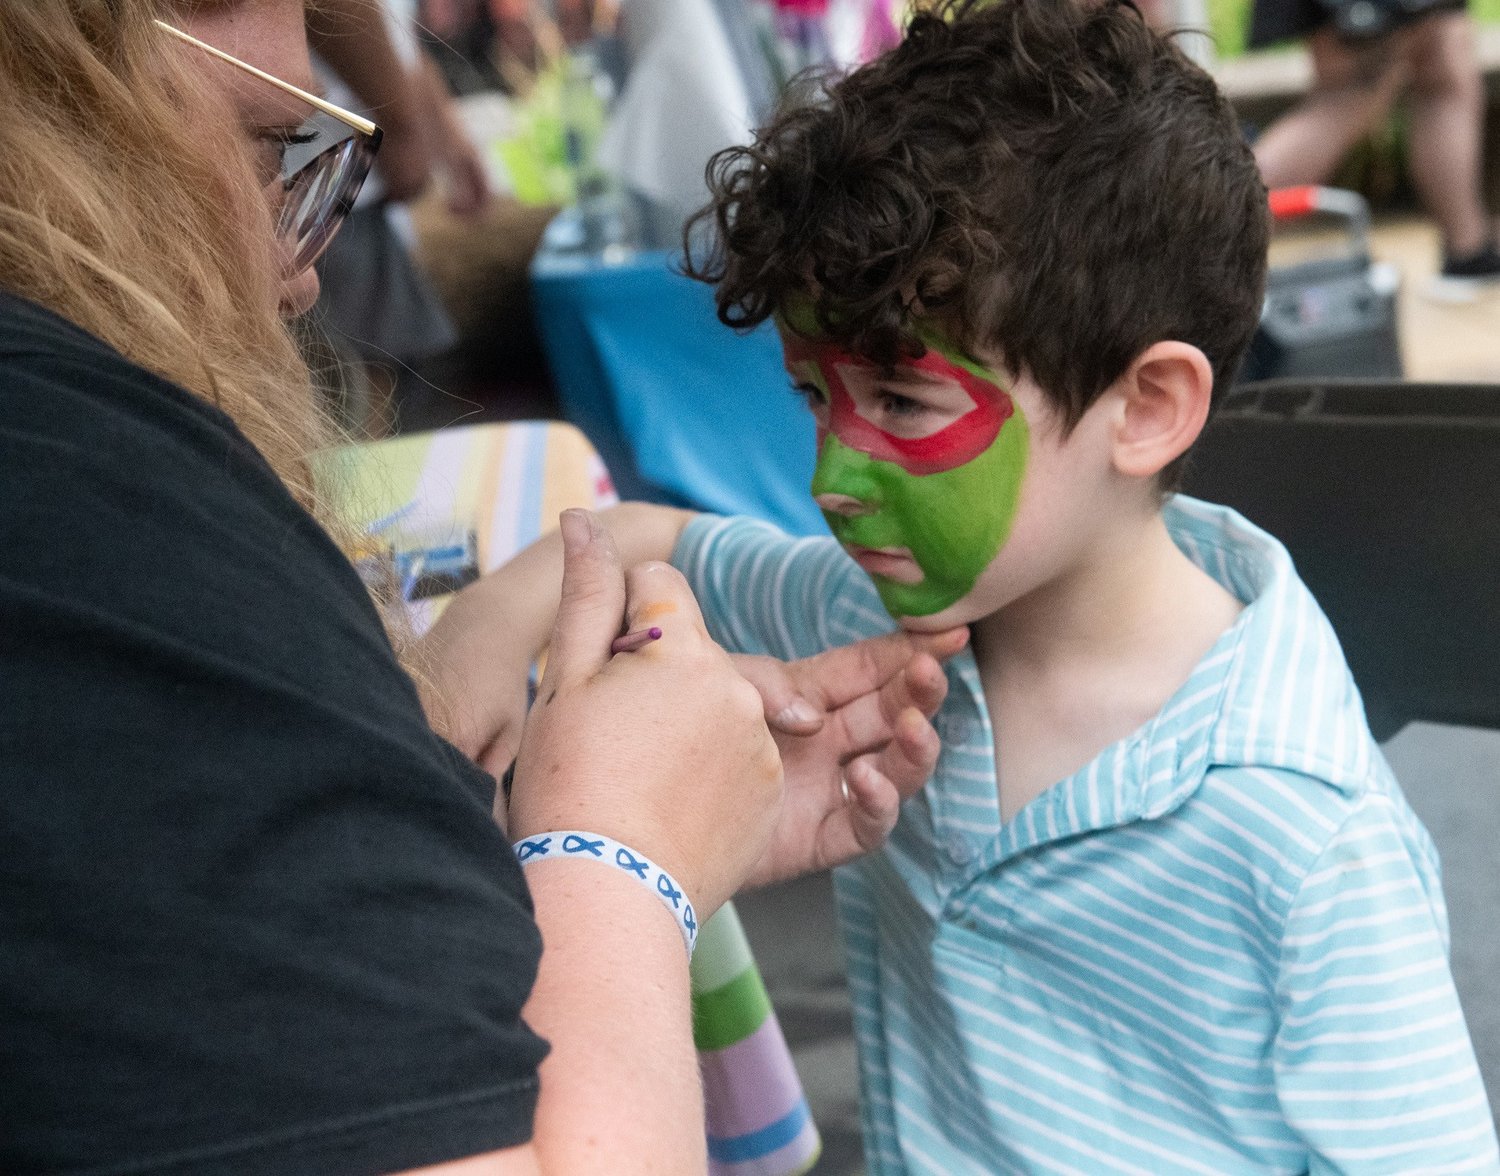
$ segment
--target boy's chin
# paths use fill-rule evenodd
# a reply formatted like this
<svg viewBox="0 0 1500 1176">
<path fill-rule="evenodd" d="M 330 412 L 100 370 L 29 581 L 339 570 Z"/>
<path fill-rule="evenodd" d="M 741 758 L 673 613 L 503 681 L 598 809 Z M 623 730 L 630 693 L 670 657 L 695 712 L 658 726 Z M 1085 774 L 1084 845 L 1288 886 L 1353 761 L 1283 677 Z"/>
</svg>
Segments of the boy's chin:
<svg viewBox="0 0 1500 1176">
<path fill-rule="evenodd" d="M 915 634 L 927 634 L 941 632 L 970 622 L 966 621 L 950 621 L 942 619 L 954 611 L 950 609 L 932 616 L 912 617 L 898 617 L 894 618 L 902 631 Z"/>
<path fill-rule="evenodd" d="M 903 631 L 920 634 L 941 632 L 972 624 L 995 611 L 997 604 L 995 600 L 996 590 L 991 569 L 987 568 L 975 582 L 961 586 L 949 584 L 933 586 L 933 591 L 923 593 L 923 585 L 896 584 L 873 576 L 883 607 Z M 930 607 L 935 602 L 945 598 L 951 601 L 935 611 L 925 612 L 909 612 L 908 608 Z M 955 589 L 963 591 L 955 600 L 952 594 Z M 940 588 L 947 588 L 946 592 L 939 596 Z"/>
<path fill-rule="evenodd" d="M 967 625 L 978 619 L 972 607 L 965 608 L 966 600 L 961 600 L 935 613 L 920 616 L 894 615 L 894 619 L 902 631 L 918 634 L 936 633 Z"/>
</svg>

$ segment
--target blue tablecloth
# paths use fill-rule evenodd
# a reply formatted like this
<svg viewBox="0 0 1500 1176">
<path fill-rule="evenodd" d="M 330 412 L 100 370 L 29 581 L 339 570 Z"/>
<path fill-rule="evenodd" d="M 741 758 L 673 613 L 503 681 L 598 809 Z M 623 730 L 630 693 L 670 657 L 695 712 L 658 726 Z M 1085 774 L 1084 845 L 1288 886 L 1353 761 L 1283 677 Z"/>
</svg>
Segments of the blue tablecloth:
<svg viewBox="0 0 1500 1176">
<path fill-rule="evenodd" d="M 635 252 L 614 265 L 595 257 L 542 249 L 531 267 L 532 290 L 543 343 L 567 417 L 581 428 L 601 454 L 623 498 L 663 502 L 720 513 L 757 515 L 798 534 L 826 533 L 823 521 L 808 493 L 816 454 L 813 420 L 799 396 L 790 389 L 774 329 L 767 325 L 745 335 L 726 328 L 716 319 L 711 289 L 674 271 L 674 255 L 664 251 Z"/>
</svg>

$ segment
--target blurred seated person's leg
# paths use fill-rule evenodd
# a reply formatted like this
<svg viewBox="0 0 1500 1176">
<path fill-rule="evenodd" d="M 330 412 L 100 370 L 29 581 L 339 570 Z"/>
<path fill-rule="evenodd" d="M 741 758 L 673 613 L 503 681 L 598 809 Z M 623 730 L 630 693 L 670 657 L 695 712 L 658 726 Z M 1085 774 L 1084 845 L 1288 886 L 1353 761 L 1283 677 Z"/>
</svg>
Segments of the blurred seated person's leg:
<svg viewBox="0 0 1500 1176">
<path fill-rule="evenodd" d="M 1410 68 L 1401 47 L 1408 29 L 1362 44 L 1343 42 L 1327 23 L 1312 32 L 1307 42 L 1315 75 L 1311 89 L 1302 102 L 1267 128 L 1255 141 L 1254 152 L 1267 188 L 1326 183 L 1352 148 L 1384 122 L 1406 82 Z"/>
<path fill-rule="evenodd" d="M 1461 7 L 1447 7 L 1371 41 L 1342 41 L 1329 23 L 1321 24 L 1306 38 L 1314 70 L 1314 85 L 1305 100 L 1261 134 L 1253 149 L 1268 188 L 1327 182 L 1352 148 L 1384 123 L 1398 97 L 1407 95 L 1410 119 L 1407 143 L 1412 181 L 1423 206 L 1438 226 L 1443 241 L 1442 292 L 1458 295 L 1475 284 L 1500 280 L 1500 259 L 1482 197 L 1480 180 L 1484 97 L 1471 20 Z"/>
<path fill-rule="evenodd" d="M 1466 12 L 1445 12 L 1418 23 L 1411 29 L 1408 150 L 1412 180 L 1422 203 L 1442 232 L 1445 276 L 1500 277 L 1500 256 L 1496 252 L 1493 230 L 1483 203 L 1481 183 L 1484 106 L 1484 90 L 1475 48 L 1475 29 Z"/>
</svg>

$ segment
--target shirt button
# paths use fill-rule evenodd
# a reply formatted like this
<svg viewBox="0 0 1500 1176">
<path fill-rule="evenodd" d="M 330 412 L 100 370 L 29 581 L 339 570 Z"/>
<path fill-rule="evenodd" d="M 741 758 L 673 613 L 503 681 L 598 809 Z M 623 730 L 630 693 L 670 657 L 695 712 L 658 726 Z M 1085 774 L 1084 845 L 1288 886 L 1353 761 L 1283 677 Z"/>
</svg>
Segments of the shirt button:
<svg viewBox="0 0 1500 1176">
<path fill-rule="evenodd" d="M 954 835 L 946 839 L 945 846 L 945 851 L 950 860 L 956 865 L 964 865 L 973 859 L 975 853 L 962 836 Z"/>
</svg>

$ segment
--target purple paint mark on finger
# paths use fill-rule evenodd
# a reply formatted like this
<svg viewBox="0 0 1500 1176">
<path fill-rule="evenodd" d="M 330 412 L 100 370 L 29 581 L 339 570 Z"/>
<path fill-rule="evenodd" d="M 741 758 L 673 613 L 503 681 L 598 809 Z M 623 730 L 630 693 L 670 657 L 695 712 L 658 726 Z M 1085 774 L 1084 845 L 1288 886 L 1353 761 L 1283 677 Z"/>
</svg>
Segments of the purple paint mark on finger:
<svg viewBox="0 0 1500 1176">
<path fill-rule="evenodd" d="M 616 654 L 633 652 L 662 637 L 664 631 L 659 627 L 652 627 L 648 629 L 628 633 L 617 638 L 612 642 L 611 653 Z"/>
</svg>

